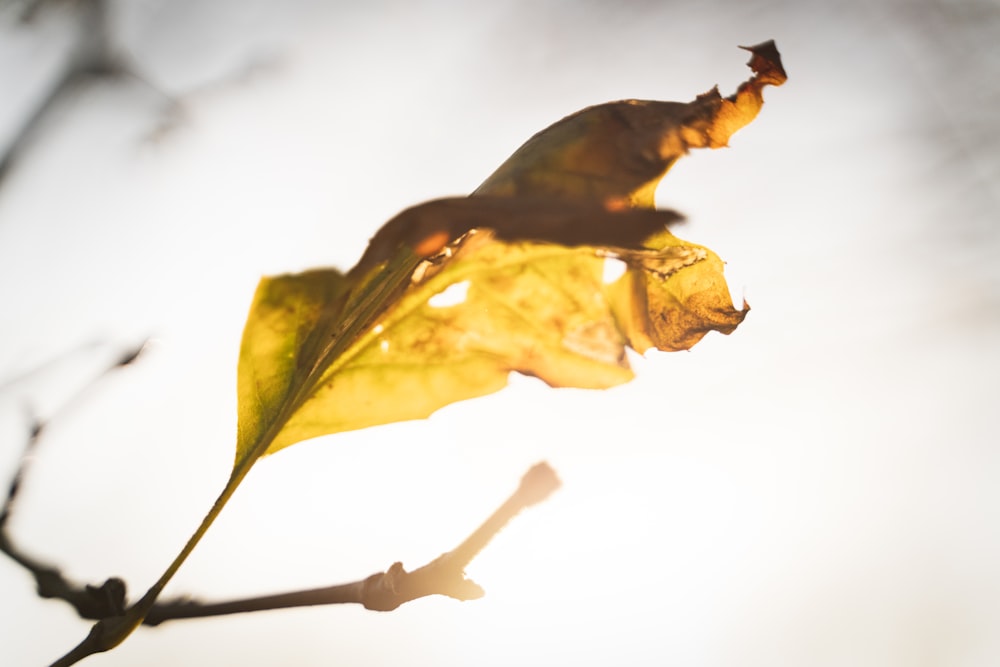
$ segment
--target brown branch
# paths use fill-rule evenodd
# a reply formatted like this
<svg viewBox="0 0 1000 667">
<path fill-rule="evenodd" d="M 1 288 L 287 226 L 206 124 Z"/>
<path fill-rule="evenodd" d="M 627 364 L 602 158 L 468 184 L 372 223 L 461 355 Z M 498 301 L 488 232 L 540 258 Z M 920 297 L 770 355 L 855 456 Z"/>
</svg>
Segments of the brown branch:
<svg viewBox="0 0 1000 667">
<path fill-rule="evenodd" d="M 155 626 L 170 620 L 203 617 L 304 606 L 355 603 L 372 610 L 391 611 L 409 601 L 432 595 L 442 595 L 463 601 L 481 598 L 485 593 L 479 585 L 465 577 L 464 569 L 507 523 L 524 509 L 542 501 L 558 488 L 560 483 L 553 469 L 545 462 L 534 465 L 524 476 L 518 488 L 488 519 L 457 547 L 414 571 L 408 573 L 398 561 L 387 570 L 355 582 L 282 594 L 242 599 L 217 603 L 203 603 L 187 600 L 157 604 L 146 617 L 144 624 Z"/>
</svg>

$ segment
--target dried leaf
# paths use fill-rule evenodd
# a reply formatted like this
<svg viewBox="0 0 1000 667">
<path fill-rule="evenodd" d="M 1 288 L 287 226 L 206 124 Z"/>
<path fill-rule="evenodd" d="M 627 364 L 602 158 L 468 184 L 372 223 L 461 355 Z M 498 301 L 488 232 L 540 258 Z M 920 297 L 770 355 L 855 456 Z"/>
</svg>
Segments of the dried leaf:
<svg viewBox="0 0 1000 667">
<path fill-rule="evenodd" d="M 753 53 L 749 65 L 755 74 L 731 96 L 723 98 L 716 87 L 689 103 L 636 100 L 626 100 L 589 107 L 564 118 L 530 138 L 476 190 L 474 194 L 550 196 L 578 200 L 596 200 L 612 208 L 633 207 L 653 208 L 656 187 L 669 168 L 691 148 L 716 148 L 726 146 L 732 134 L 754 119 L 763 104 L 762 90 L 765 85 L 781 85 L 787 78 L 774 42 L 769 41 L 752 47 L 740 47 Z"/>
<path fill-rule="evenodd" d="M 662 174 L 691 147 L 723 146 L 734 131 L 751 120 L 760 108 L 762 86 L 783 83 L 785 76 L 773 42 L 751 48 L 754 76 L 727 99 L 714 90 L 688 104 L 630 101 L 592 107 L 564 119 L 529 140 L 469 198 L 436 200 L 404 211 L 380 229 L 357 265 L 346 274 L 330 269 L 264 279 L 257 290 L 245 330 L 239 365 L 239 433 L 236 466 L 247 466 L 262 455 L 312 437 L 428 415 L 446 404 L 500 390 L 512 370 L 536 376 L 553 386 L 610 387 L 632 379 L 624 348 L 686 350 L 712 329 L 729 334 L 747 313 L 732 307 L 719 258 L 708 249 L 676 239 L 666 228 L 681 217 L 674 212 L 653 210 L 653 192 Z M 628 270 L 609 285 L 603 279 L 605 261 L 624 261 Z"/>
</svg>

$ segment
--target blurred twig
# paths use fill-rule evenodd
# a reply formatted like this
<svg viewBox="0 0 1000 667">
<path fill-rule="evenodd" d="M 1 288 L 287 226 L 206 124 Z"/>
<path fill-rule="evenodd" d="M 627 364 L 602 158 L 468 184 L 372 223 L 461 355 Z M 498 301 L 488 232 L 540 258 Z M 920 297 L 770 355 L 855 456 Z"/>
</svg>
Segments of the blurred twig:
<svg viewBox="0 0 1000 667">
<path fill-rule="evenodd" d="M 27 144 L 35 135 L 42 122 L 63 97 L 82 81 L 92 77 L 119 76 L 131 70 L 126 58 L 113 46 L 106 0 L 79 0 L 71 4 L 76 18 L 75 42 L 63 68 L 40 103 L 31 111 L 9 145 L 0 157 L 0 184 L 23 153 Z M 20 17 L 22 24 L 31 24 L 45 5 L 62 4 L 51 0 L 34 0 L 22 3 Z"/>
<path fill-rule="evenodd" d="M 18 3 L 20 24 L 28 27 L 43 10 L 66 6 L 74 13 L 74 42 L 63 66 L 36 107 L 29 112 L 7 147 L 0 147 L 0 186 L 25 153 L 29 143 L 36 137 L 41 126 L 52 110 L 60 105 L 70 93 L 80 86 L 95 79 L 131 79 L 152 91 L 164 101 L 161 117 L 149 134 L 149 139 L 158 140 L 180 124 L 184 116 L 184 101 L 193 95 L 243 81 L 247 78 L 273 65 L 276 59 L 272 54 L 264 54 L 250 60 L 244 65 L 225 75 L 186 92 L 180 97 L 165 91 L 142 73 L 142 68 L 117 46 L 113 32 L 108 0 L 76 0 L 69 2 L 58 0 L 25 0 Z M 0 4 L 14 4 L 12 0 L 0 0 Z"/>
</svg>

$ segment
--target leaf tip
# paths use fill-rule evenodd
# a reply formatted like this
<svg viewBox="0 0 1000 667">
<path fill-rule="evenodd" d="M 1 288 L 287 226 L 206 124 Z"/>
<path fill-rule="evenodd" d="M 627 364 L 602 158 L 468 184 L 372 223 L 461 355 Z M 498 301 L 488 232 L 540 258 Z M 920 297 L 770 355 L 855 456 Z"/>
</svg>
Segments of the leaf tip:
<svg viewBox="0 0 1000 667">
<path fill-rule="evenodd" d="M 761 83 L 781 86 L 787 79 L 787 75 L 783 67 L 780 54 L 773 39 L 751 46 L 740 46 L 739 48 L 748 51 L 752 54 L 747 64 L 758 77 Z"/>
</svg>

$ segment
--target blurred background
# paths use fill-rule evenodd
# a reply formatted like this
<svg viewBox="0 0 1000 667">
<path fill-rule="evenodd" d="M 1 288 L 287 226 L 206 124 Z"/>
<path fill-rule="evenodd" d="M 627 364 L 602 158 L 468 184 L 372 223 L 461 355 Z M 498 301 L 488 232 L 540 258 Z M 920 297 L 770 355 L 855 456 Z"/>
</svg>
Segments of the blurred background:
<svg viewBox="0 0 1000 667">
<path fill-rule="evenodd" d="M 545 458 L 560 472 L 564 489 L 511 524 L 468 570 L 488 595 L 475 603 L 426 598 L 387 614 L 328 607 L 179 622 L 137 632 L 123 646 L 87 664 L 595 665 L 985 667 L 1000 663 L 1000 450 L 996 434 L 1000 363 L 1000 47 L 1000 7 L 994 0 L 397 2 L 90 0 L 33 3 L 5 1 L 0 11 L 0 476 L 14 473 L 33 414 L 55 417 L 35 457 L 10 529 L 22 548 L 89 582 L 121 575 L 138 596 L 170 562 L 223 486 L 232 462 L 235 437 L 235 366 L 243 320 L 259 276 L 328 265 L 350 267 L 380 224 L 404 207 L 435 197 L 469 193 L 530 135 L 583 106 L 629 97 L 688 101 L 718 83 L 725 96 L 750 75 L 738 46 L 775 38 L 791 79 L 765 91 L 765 110 L 723 150 L 697 152 L 679 163 L 660 187 L 658 202 L 690 217 L 677 233 L 722 255 L 736 300 L 745 296 L 754 310 L 733 336 L 710 335 L 691 352 L 634 357 L 637 380 L 608 392 L 552 390 L 520 376 L 501 394 L 448 407 L 430 419 L 317 439 L 261 460 L 166 593 L 212 600 L 354 581 L 400 560 L 412 569 L 454 546 L 512 491 L 526 467 Z M 27 573 L 0 559 L 0 664 L 46 665 L 81 640 L 90 628 L 62 603 L 37 599 Z M 63 412 L 57 408 L 125 348 L 150 337 L 142 361 L 105 378 Z"/>
</svg>

